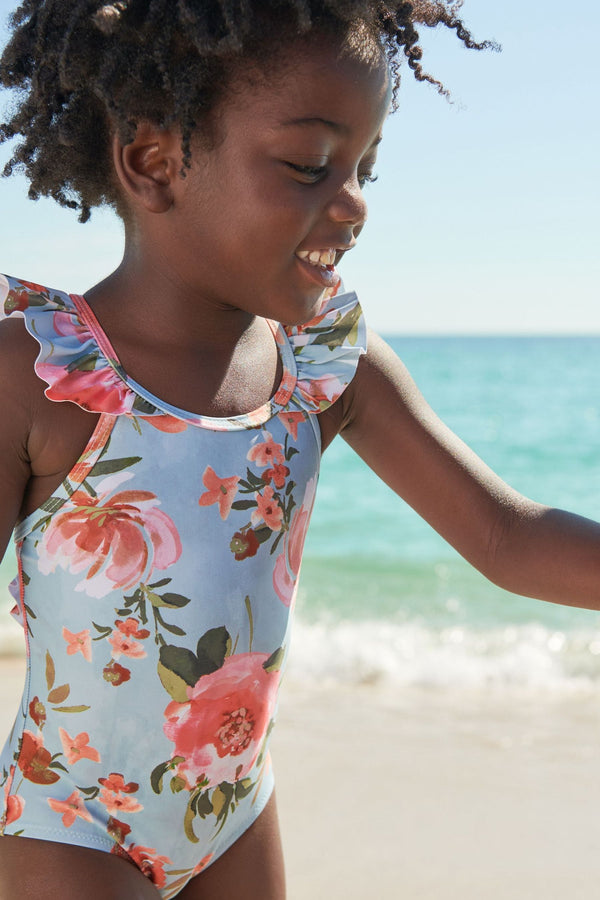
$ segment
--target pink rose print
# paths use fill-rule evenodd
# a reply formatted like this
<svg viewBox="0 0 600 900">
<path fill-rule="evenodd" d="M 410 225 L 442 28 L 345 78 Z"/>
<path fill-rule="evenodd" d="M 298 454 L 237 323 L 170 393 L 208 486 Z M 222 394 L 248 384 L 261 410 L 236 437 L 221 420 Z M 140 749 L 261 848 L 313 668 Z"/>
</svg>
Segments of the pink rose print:
<svg viewBox="0 0 600 900">
<path fill-rule="evenodd" d="M 250 449 L 247 455 L 247 459 L 255 463 L 260 467 L 270 466 L 273 462 L 284 465 L 285 459 L 282 445 L 273 441 L 272 436 L 267 430 L 263 434 L 263 441 L 255 443 Z"/>
<path fill-rule="evenodd" d="M 297 386 L 300 393 L 311 406 L 318 410 L 324 409 L 330 406 L 343 392 L 346 386 L 335 375 L 326 375 L 307 381 L 299 381 Z"/>
<path fill-rule="evenodd" d="M 75 588 L 97 598 L 103 597 L 114 589 L 126 590 L 151 577 L 155 569 L 164 570 L 177 561 L 181 553 L 181 542 L 174 523 L 164 512 L 156 508 L 159 502 L 156 496 L 148 491 L 132 490 L 112 493 L 112 489 L 131 475 L 124 473 L 106 479 L 98 486 L 98 496 L 92 497 L 83 491 L 76 491 L 71 497 L 67 508 L 53 519 L 38 547 L 40 571 L 45 574 L 52 572 L 59 566 L 74 573 L 86 572 L 84 579 Z M 72 636 L 78 639 L 85 633 Z"/>
<path fill-rule="evenodd" d="M 22 814 L 25 806 L 25 800 L 17 794 L 9 794 L 10 787 L 13 782 L 15 770 L 15 766 L 11 766 L 9 776 L 4 785 L 5 812 L 3 818 L 4 825 L 8 825 L 18 820 Z"/>
<path fill-rule="evenodd" d="M 76 790 L 64 801 L 48 798 L 48 803 L 51 809 L 58 813 L 62 813 L 62 822 L 65 827 L 71 827 L 74 823 L 77 817 L 84 819 L 85 821 L 92 822 L 92 817 L 89 811 L 85 807 L 80 791 Z"/>
<path fill-rule="evenodd" d="M 85 409 L 97 412 L 106 410 L 113 414 L 126 413 L 130 412 L 135 395 L 122 379 L 108 367 L 100 368 L 87 371 L 74 368 L 70 371 L 62 367 L 46 363 L 40 362 L 36 364 L 36 373 L 50 385 L 46 390 L 47 396 L 56 401 L 70 400 L 75 401 Z"/>
<path fill-rule="evenodd" d="M 69 765 L 72 765 L 81 759 L 89 759 L 96 762 L 100 762 L 100 756 L 99 751 L 89 745 L 89 734 L 86 732 L 82 732 L 75 737 L 71 737 L 62 727 L 59 727 L 59 735 L 65 756 Z"/>
<path fill-rule="evenodd" d="M 308 481 L 303 500 L 302 505 L 293 512 L 288 532 L 284 535 L 283 551 L 276 559 L 273 574 L 273 586 L 279 598 L 286 606 L 290 606 L 293 598 L 301 563 L 303 549 L 315 495 L 316 485 L 316 477 Z"/>
<path fill-rule="evenodd" d="M 188 427 L 186 422 L 171 415 L 165 414 L 161 414 L 147 417 L 141 416 L 140 418 L 160 431 L 168 433 L 179 433 L 185 431 Z"/>
<path fill-rule="evenodd" d="M 92 337 L 89 327 L 80 321 L 76 315 L 68 311 L 59 310 L 53 313 L 53 322 L 56 333 L 62 336 L 73 336 L 82 344 Z"/>
<path fill-rule="evenodd" d="M 263 667 L 269 655 L 255 652 L 231 656 L 225 660 L 222 667 L 210 674 L 202 676 L 193 688 L 188 688 L 189 699 L 186 703 L 171 702 L 165 709 L 164 735 L 175 744 L 172 756 L 182 756 L 184 760 L 178 767 L 178 773 L 193 787 L 198 780 L 207 779 L 206 788 L 225 782 L 233 783 L 248 774 L 254 765 L 274 711 L 280 676 L 278 671 L 267 672 Z"/>
<path fill-rule="evenodd" d="M 283 519 L 283 511 L 274 497 L 274 491 L 272 487 L 266 486 L 262 494 L 258 493 L 256 495 L 257 509 L 252 511 L 251 518 L 252 524 L 256 525 L 263 521 L 273 531 L 280 531 Z"/>
<path fill-rule="evenodd" d="M 125 847 L 117 844 L 111 849 L 111 853 L 115 855 L 122 856 L 133 861 L 145 876 L 158 888 L 163 888 L 166 884 L 166 874 L 164 870 L 165 865 L 172 864 L 172 860 L 168 857 L 163 855 L 158 855 L 155 848 L 150 848 L 139 845 L 131 844 Z"/>
<path fill-rule="evenodd" d="M 62 633 L 63 639 L 67 642 L 68 646 L 66 651 L 68 655 L 73 655 L 78 652 L 81 652 L 84 658 L 91 663 L 92 656 L 91 649 L 92 651 L 90 630 L 86 629 L 77 633 L 73 633 L 63 626 Z"/>
<path fill-rule="evenodd" d="M 237 492 L 237 485 L 240 479 L 238 476 L 234 476 L 223 478 L 218 477 L 211 466 L 207 466 L 202 479 L 204 485 L 208 490 L 199 499 L 200 506 L 208 506 L 218 502 L 221 519 L 225 520 L 229 514 Z"/>
<path fill-rule="evenodd" d="M 98 798 L 99 802 L 105 805 L 108 813 L 112 816 L 124 813 L 134 813 L 142 810 L 143 806 L 139 803 L 130 795 L 134 793 L 139 789 L 139 785 L 134 782 L 125 783 L 122 775 L 118 773 L 112 773 L 106 778 L 99 778 L 98 781 L 103 786 L 99 793 Z"/>
</svg>

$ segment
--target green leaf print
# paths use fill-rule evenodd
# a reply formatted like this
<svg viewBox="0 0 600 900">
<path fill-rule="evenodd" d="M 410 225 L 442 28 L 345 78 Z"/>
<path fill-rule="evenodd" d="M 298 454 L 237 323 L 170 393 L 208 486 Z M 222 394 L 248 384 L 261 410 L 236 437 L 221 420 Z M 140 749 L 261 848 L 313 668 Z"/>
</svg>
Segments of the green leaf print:
<svg viewBox="0 0 600 900">
<path fill-rule="evenodd" d="M 90 706 L 86 705 L 80 705 L 76 706 L 72 706 L 54 707 L 54 711 L 69 713 L 78 713 L 86 711 L 90 709 Z"/>
<path fill-rule="evenodd" d="M 236 782 L 234 794 L 235 794 L 235 801 L 238 802 L 243 799 L 250 794 L 252 789 L 254 785 L 250 778 L 245 778 L 240 781 Z"/>
<path fill-rule="evenodd" d="M 285 651 L 283 647 L 276 650 L 263 664 L 263 668 L 268 672 L 274 672 L 280 670 L 284 657 Z"/>
<path fill-rule="evenodd" d="M 231 506 L 232 509 L 241 510 L 245 510 L 253 508 L 257 506 L 256 501 L 252 500 L 241 500 L 237 501 L 234 501 Z"/>
<path fill-rule="evenodd" d="M 95 370 L 99 355 L 98 349 L 83 355 L 69 363 L 65 370 L 69 373 L 80 371 L 89 372 Z"/>
<path fill-rule="evenodd" d="M 195 834 L 193 830 L 193 820 L 195 817 L 195 813 L 191 806 L 191 799 L 186 809 L 184 817 L 184 832 L 189 841 L 193 843 L 198 843 L 199 839 Z"/>
<path fill-rule="evenodd" d="M 68 684 L 64 684 L 56 688 L 55 688 L 48 693 L 48 702 L 55 704 L 59 704 L 65 701 L 69 695 L 70 691 L 70 687 Z"/>
<path fill-rule="evenodd" d="M 202 675 L 209 674 L 222 666 L 226 657 L 230 655 L 231 651 L 231 637 L 225 627 L 218 627 L 208 631 L 199 639 L 197 647 L 197 653 L 199 664 L 203 668 Z"/>
<path fill-rule="evenodd" d="M 124 458 L 104 460 L 96 463 L 87 477 L 104 476 L 118 472 L 130 467 L 141 461 L 142 457 L 128 457 Z"/>
<path fill-rule="evenodd" d="M 152 415 L 156 411 L 156 407 L 148 401 L 136 394 L 134 402 L 132 408 L 137 412 L 143 415 Z"/>
<path fill-rule="evenodd" d="M 180 703 L 184 703 L 189 699 L 187 695 L 187 683 L 183 678 L 162 664 L 159 659 L 157 667 L 159 678 L 163 686 L 172 699 Z M 162 645 L 161 650 L 164 650 L 166 645 Z"/>
<path fill-rule="evenodd" d="M 166 593 L 162 595 L 157 594 L 153 591 L 149 590 L 145 594 L 153 606 L 158 607 L 165 607 L 173 609 L 182 608 L 190 602 L 191 599 L 175 593 Z"/>
<path fill-rule="evenodd" d="M 54 663 L 52 657 L 48 650 L 46 653 L 46 678 L 47 686 L 49 691 L 51 690 L 54 684 L 55 676 L 55 668 Z"/>
<path fill-rule="evenodd" d="M 193 687 L 204 672 L 198 659 L 190 650 L 170 645 L 165 645 L 160 648 L 159 655 L 160 662 L 166 669 L 180 677 L 189 686 Z M 213 667 L 212 670 L 219 667 Z"/>
<path fill-rule="evenodd" d="M 273 534 L 272 530 L 265 525 L 259 527 L 254 529 L 254 533 L 259 543 L 263 543 L 269 540 Z"/>
</svg>

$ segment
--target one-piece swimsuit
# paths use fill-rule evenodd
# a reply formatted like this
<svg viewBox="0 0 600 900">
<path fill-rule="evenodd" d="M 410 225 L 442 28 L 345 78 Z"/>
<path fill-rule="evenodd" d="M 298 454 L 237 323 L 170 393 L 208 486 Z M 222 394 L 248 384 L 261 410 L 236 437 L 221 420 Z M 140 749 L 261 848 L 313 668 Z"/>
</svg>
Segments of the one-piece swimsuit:
<svg viewBox="0 0 600 900">
<path fill-rule="evenodd" d="M 190 879 L 215 860 L 256 820 L 272 792 L 273 780 L 268 749 L 290 636 L 289 629 L 304 541 L 313 504 L 321 450 L 317 415 L 337 400 L 352 379 L 365 344 L 365 328 L 356 295 L 342 292 L 325 300 L 317 317 L 301 327 L 270 326 L 284 372 L 274 397 L 254 412 L 223 419 L 189 413 L 160 400 L 129 377 L 84 298 L 0 275 L 0 318 L 19 313 L 41 348 L 35 366 L 50 400 L 72 402 L 96 415 L 97 423 L 84 451 L 59 488 L 14 529 L 19 574 L 15 582 L 16 612 L 24 628 L 28 664 L 25 688 L 12 732 L 0 756 L 1 834 L 69 843 L 125 856 L 150 878 L 164 899 L 175 897 Z"/>
</svg>

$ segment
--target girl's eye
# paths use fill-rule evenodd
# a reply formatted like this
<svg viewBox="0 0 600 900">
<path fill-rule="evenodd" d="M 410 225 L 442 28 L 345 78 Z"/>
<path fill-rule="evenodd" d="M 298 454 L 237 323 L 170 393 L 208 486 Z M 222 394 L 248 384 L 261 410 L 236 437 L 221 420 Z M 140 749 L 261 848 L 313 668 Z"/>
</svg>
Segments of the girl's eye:
<svg viewBox="0 0 600 900">
<path fill-rule="evenodd" d="M 286 162 L 286 165 L 305 179 L 307 183 L 315 183 L 323 178 L 327 172 L 326 166 L 319 166 L 303 165 L 290 162 Z"/>
<path fill-rule="evenodd" d="M 378 175 L 371 173 L 359 173 L 358 177 L 358 181 L 361 188 L 368 184 L 373 183 L 378 180 Z"/>
</svg>

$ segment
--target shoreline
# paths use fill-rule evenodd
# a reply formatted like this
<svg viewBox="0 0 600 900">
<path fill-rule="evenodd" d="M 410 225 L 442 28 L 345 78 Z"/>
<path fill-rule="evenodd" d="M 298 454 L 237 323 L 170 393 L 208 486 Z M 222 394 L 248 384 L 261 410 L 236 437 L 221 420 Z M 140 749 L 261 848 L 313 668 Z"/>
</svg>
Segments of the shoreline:
<svg viewBox="0 0 600 900">
<path fill-rule="evenodd" d="M 596 696 L 543 696 L 523 691 L 458 691 L 420 690 L 384 691 L 374 688 L 302 688 L 293 683 L 284 687 L 272 746 L 288 882 L 288 900 L 357 900 L 368 897 L 396 900 L 534 900 L 587 900 L 597 894 L 600 866 L 597 811 L 600 806 L 600 704 Z M 0 659 L 0 731 L 7 736 L 23 684 L 24 660 L 15 657 Z"/>
</svg>

